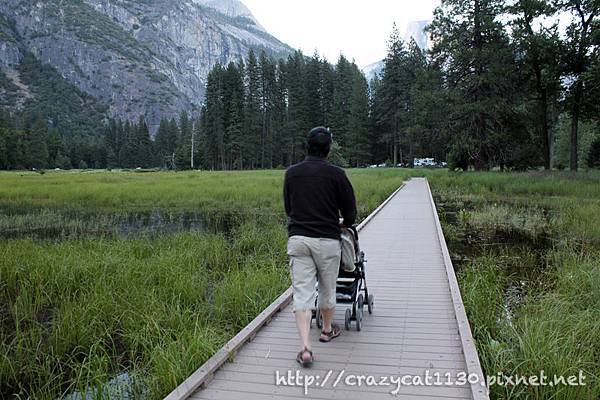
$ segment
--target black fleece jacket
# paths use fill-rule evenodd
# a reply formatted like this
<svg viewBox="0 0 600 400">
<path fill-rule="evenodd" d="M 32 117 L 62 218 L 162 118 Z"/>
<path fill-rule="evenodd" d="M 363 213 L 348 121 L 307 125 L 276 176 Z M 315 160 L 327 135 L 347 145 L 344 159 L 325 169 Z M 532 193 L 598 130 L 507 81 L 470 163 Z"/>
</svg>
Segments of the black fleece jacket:
<svg viewBox="0 0 600 400">
<path fill-rule="evenodd" d="M 343 217 L 343 223 L 349 226 L 355 223 L 357 210 L 354 190 L 343 169 L 332 165 L 324 158 L 309 156 L 303 161 L 292 166 L 286 171 L 284 185 L 284 200 L 286 213 L 289 217 L 288 230 L 288 236 L 300 235 L 310 237 L 340 239 L 339 216 Z"/>
</svg>

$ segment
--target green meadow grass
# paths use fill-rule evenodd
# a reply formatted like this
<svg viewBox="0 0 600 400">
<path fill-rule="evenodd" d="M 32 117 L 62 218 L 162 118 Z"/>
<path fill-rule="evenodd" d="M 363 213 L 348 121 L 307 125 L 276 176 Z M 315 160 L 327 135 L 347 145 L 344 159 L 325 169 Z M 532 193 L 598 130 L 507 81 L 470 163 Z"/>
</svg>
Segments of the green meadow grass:
<svg viewBox="0 0 600 400">
<path fill-rule="evenodd" d="M 231 172 L 134 173 L 116 172 L 0 173 L 0 236 L 0 287 L 0 397 L 55 399 L 73 392 L 99 386 L 127 370 L 141 396 L 157 400 L 170 392 L 289 285 L 285 247 L 286 236 L 282 197 L 283 171 Z M 588 379 L 586 387 L 492 387 L 493 399 L 597 399 L 600 394 L 599 304 L 600 272 L 600 175 L 594 172 L 576 175 L 532 173 L 459 173 L 379 169 L 347 171 L 357 193 L 360 217 L 365 217 L 409 176 L 427 175 L 437 202 L 451 253 L 459 260 L 456 264 L 461 290 L 486 374 L 535 375 L 542 369 L 548 374 L 571 375 L 583 369 Z M 205 217 L 205 230 L 133 235 L 99 234 L 139 213 L 157 211 L 167 214 L 191 212 Z"/>
<path fill-rule="evenodd" d="M 546 376 L 577 376 L 581 370 L 586 377 L 585 386 L 491 386 L 491 399 L 599 399 L 600 393 L 600 174 L 593 172 L 581 175 L 528 173 L 516 174 L 472 173 L 464 174 L 435 174 L 429 178 L 439 203 L 449 202 L 456 213 L 453 221 L 445 221 L 443 226 L 451 251 L 468 253 L 457 265 L 461 290 L 484 370 L 487 375 L 524 376 L 539 375 L 542 369 Z"/>
<path fill-rule="evenodd" d="M 100 386 L 126 370 L 148 398 L 162 398 L 187 377 L 288 287 L 285 218 L 282 201 L 283 171 L 212 173 L 203 172 L 138 174 L 134 173 L 62 173 L 30 174 L 0 173 L 0 233 L 11 229 L 26 232 L 20 238 L 0 241 L 0 397 L 18 395 L 24 398 L 56 399 L 70 393 Z M 169 234 L 129 236 L 87 234 L 97 228 L 105 229 L 128 214 L 157 209 L 164 213 L 195 212 L 214 219 L 223 218 L 230 224 L 226 232 L 216 229 Z M 393 171 L 353 171 L 350 175 L 356 189 L 361 217 L 366 216 L 402 183 L 403 175 Z M 78 233 L 66 237 L 58 232 Z M 45 232 L 40 239 L 38 230 Z"/>
</svg>

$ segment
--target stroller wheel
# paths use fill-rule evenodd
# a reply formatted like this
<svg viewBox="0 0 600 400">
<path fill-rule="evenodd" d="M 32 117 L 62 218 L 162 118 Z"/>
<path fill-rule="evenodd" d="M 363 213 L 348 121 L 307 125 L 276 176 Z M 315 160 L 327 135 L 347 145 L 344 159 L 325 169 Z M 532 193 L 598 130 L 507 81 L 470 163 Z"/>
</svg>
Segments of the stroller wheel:
<svg viewBox="0 0 600 400">
<path fill-rule="evenodd" d="M 369 314 L 372 314 L 374 305 L 374 297 L 371 293 L 368 297 L 367 306 L 368 304 L 368 310 Z"/>
<path fill-rule="evenodd" d="M 351 316 L 351 312 L 350 308 L 347 308 L 345 314 L 345 328 L 346 330 L 350 330 Z"/>
<path fill-rule="evenodd" d="M 357 310 L 356 321 L 356 327 L 357 331 L 361 331 L 362 327 L 363 310 L 362 308 L 358 308 Z"/>
<path fill-rule="evenodd" d="M 320 311 L 321 310 L 317 308 L 315 318 L 317 327 L 320 329 L 322 329 L 323 325 L 323 320 L 322 315 Z"/>
<path fill-rule="evenodd" d="M 360 310 L 362 311 L 364 306 L 364 298 L 362 293 L 360 294 L 359 295 L 357 301 L 357 314 L 359 309 Z"/>
</svg>

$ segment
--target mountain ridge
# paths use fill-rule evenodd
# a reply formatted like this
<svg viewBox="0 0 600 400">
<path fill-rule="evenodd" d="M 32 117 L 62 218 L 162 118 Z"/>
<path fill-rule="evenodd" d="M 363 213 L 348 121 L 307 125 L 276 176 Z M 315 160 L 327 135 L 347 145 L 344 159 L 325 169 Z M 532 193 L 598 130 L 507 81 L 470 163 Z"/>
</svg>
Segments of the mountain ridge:
<svg viewBox="0 0 600 400">
<path fill-rule="evenodd" d="M 416 44 L 423 50 L 429 49 L 429 39 L 425 30 L 427 26 L 432 21 L 428 20 L 422 20 L 418 21 L 412 21 L 407 25 L 403 39 L 404 43 L 408 43 L 412 40 L 415 40 Z M 369 83 L 376 75 L 381 74 L 384 68 L 384 60 L 380 60 L 365 66 L 362 70 Z"/>
<path fill-rule="evenodd" d="M 233 0 L 220 3 L 209 0 L 190 0 L 179 2 L 163 0 L 75 0 L 67 2 L 57 0 L 43 1 L 4 0 L 0 5 L 0 68 L 6 76 L 19 79 L 18 67 L 25 54 L 30 53 L 43 64 L 49 64 L 70 84 L 107 106 L 107 117 L 134 121 L 141 115 L 146 115 L 151 131 L 155 131 L 161 119 L 176 117 L 182 110 L 197 113 L 203 101 L 207 74 L 214 65 L 240 61 L 245 57 L 249 49 L 262 50 L 275 57 L 288 55 L 292 49 L 266 32 L 243 3 Z M 20 105 L 13 103 L 13 109 Z"/>
</svg>

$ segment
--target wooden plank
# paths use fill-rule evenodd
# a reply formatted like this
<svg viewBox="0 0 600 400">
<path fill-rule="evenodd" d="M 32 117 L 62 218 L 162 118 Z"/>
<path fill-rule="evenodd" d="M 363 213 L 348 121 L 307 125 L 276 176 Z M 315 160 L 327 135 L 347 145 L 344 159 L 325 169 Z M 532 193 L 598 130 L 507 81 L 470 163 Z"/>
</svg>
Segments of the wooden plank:
<svg viewBox="0 0 600 400">
<path fill-rule="evenodd" d="M 243 372 L 247 372 L 251 369 L 254 373 L 273 377 L 276 370 L 283 374 L 289 370 L 284 367 L 274 367 L 274 370 L 267 370 L 263 368 L 255 368 L 250 364 L 243 364 L 235 363 L 225 363 L 217 373 L 220 374 L 220 371 Z M 425 373 L 422 367 L 410 367 L 402 366 L 397 368 L 393 367 L 386 367 L 378 372 L 368 371 L 375 375 L 389 374 L 402 376 L 409 375 L 421 376 Z M 313 366 L 310 370 L 311 374 L 324 376 L 330 371 L 339 373 L 341 371 L 337 369 L 341 364 L 332 364 L 324 362 L 319 364 L 318 368 Z M 448 372 L 452 378 L 458 377 L 460 370 L 428 368 L 430 374 L 440 374 L 441 377 Z M 349 374 L 359 375 L 365 373 L 361 366 L 357 365 L 346 365 L 344 371 Z"/>
<path fill-rule="evenodd" d="M 347 387 L 347 389 L 340 389 L 339 387 L 334 390 L 326 387 L 313 387 L 308 389 L 308 398 L 317 399 L 330 399 L 335 394 L 343 394 L 345 398 L 356 399 L 367 396 L 370 399 L 379 399 L 390 398 L 390 392 L 395 388 L 387 386 L 381 386 L 377 387 L 370 387 L 367 394 L 363 390 L 358 391 L 356 387 Z M 307 398 L 302 387 L 276 386 L 272 380 L 270 383 L 265 383 L 243 382 L 243 385 L 235 385 L 244 388 L 244 392 L 248 394 L 248 398 L 252 399 L 254 394 L 263 395 L 276 395 L 280 398 L 291 397 L 302 397 Z M 402 393 L 410 394 L 427 393 L 425 394 L 455 399 L 470 398 L 470 389 L 463 387 L 438 387 L 432 386 L 424 387 L 425 391 L 415 387 L 406 386 L 401 388 Z M 216 379 L 211 385 L 211 389 L 218 390 L 231 390 L 231 383 L 225 380 Z M 225 396 L 221 399 L 226 399 L 229 397 Z"/>
<path fill-rule="evenodd" d="M 438 351 L 426 348 L 431 351 L 424 351 L 420 348 L 406 346 L 393 352 L 387 351 L 379 351 L 372 349 L 359 350 L 347 348 L 343 349 L 338 348 L 334 349 L 319 349 L 317 359 L 320 361 L 337 361 L 333 357 L 343 353 L 344 362 L 350 362 L 354 359 L 370 358 L 370 361 L 365 361 L 363 365 L 396 365 L 399 360 L 433 360 L 456 361 L 463 361 L 464 357 L 461 351 Z M 285 349 L 275 347 L 263 349 L 250 348 L 248 345 L 244 350 L 245 355 L 268 359 L 269 358 L 273 359 L 282 358 L 286 360 L 293 359 L 296 355 L 293 347 L 286 346 Z"/>
<path fill-rule="evenodd" d="M 243 391 L 227 390 L 225 391 L 209 389 L 195 394 L 189 398 L 197 400 L 266 400 L 295 399 L 306 399 L 311 397 L 305 396 L 288 396 L 248 393 Z M 368 396 L 368 400 L 390 400 L 391 397 L 395 400 L 448 400 L 449 398 L 445 397 L 417 394 L 408 394 L 402 393 L 393 397 L 389 394 L 373 394 Z M 351 392 L 347 394 L 343 392 L 339 392 L 328 398 L 331 399 L 356 400 L 363 400 L 367 399 L 364 393 L 356 392 Z"/>
<path fill-rule="evenodd" d="M 262 326 L 272 319 L 273 315 L 282 310 L 292 299 L 292 288 L 290 287 L 285 292 L 260 314 L 202 366 L 167 396 L 164 400 L 182 400 L 187 398 L 196 390 L 207 383 L 212 377 L 215 371 L 233 355 L 245 343 L 256 335 Z M 402 183 L 399 188 L 395 191 L 380 205 L 357 227 L 357 231 L 361 231 L 402 189 L 406 185 Z"/>
<path fill-rule="evenodd" d="M 457 328 L 450 336 L 447 331 L 440 333 L 407 332 L 404 332 L 395 338 L 398 340 L 407 340 L 414 339 L 421 340 L 425 342 L 436 342 L 440 340 L 458 339 L 460 342 L 460 336 Z M 276 344 L 280 342 L 290 344 L 290 335 L 280 337 L 270 335 L 272 336 L 262 336 L 257 340 L 253 341 L 255 342 Z M 354 344 L 359 343 L 373 345 L 384 344 L 373 340 L 367 340 L 371 332 L 373 332 L 373 327 L 369 327 L 369 329 L 365 328 L 363 331 L 365 336 L 360 336 L 357 340 L 344 341 Z M 343 341 L 336 341 L 333 343 L 327 343 L 328 347 L 335 347 Z M 315 340 L 314 348 L 319 348 L 323 346 Z M 289 334 L 295 334 L 298 332 L 290 331 Z M 293 337 L 292 338 L 291 342 L 294 342 Z M 395 345 L 399 343 L 391 343 Z M 344 343 L 345 347 L 348 344 Z M 317 339 L 314 335 L 313 338 Z"/>
<path fill-rule="evenodd" d="M 194 393 L 191 398 L 204 399 L 241 399 L 245 400 L 299 398 L 332 399 L 389 399 L 390 393 L 382 388 L 356 387 L 319 388 L 310 391 L 309 396 L 295 388 L 276 386 L 274 380 L 275 372 L 299 371 L 303 373 L 318 374 L 342 370 L 357 374 L 402 376 L 407 374 L 419 377 L 426 370 L 445 376 L 446 372 L 454 377 L 463 372 L 471 373 L 469 349 L 465 345 L 465 334 L 461 314 L 457 312 L 456 281 L 450 274 L 446 247 L 428 183 L 423 179 L 410 180 L 400 196 L 396 190 L 361 226 L 361 245 L 367 254 L 367 283 L 371 292 L 375 294 L 375 314 L 369 315 L 365 312 L 362 332 L 344 331 L 342 336 L 331 343 L 317 343 L 318 329 L 313 329 L 310 333 L 316 360 L 311 370 L 300 369 L 294 360 L 298 344 L 296 325 L 290 306 L 273 316 L 271 323 L 255 332 L 253 340 L 238 349 L 236 357 L 213 372 L 215 378 L 207 387 Z M 396 397 L 400 399 L 455 399 L 464 398 L 487 399 L 487 390 L 481 386 L 448 387 L 416 386 L 402 388 Z M 349 304 L 338 304 L 334 317 L 336 323 L 343 323 L 344 313 Z"/>
</svg>

